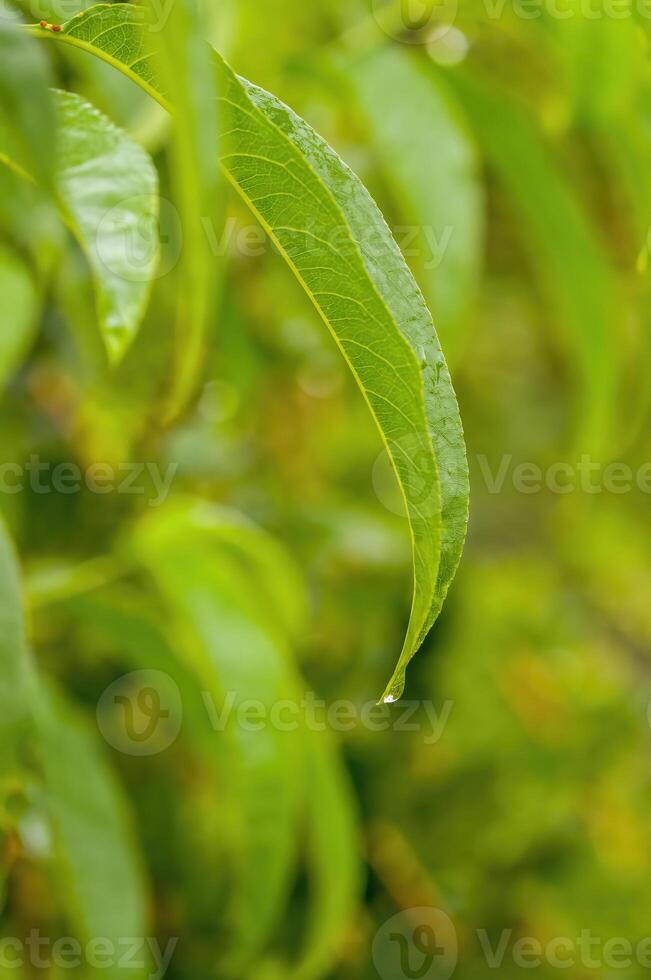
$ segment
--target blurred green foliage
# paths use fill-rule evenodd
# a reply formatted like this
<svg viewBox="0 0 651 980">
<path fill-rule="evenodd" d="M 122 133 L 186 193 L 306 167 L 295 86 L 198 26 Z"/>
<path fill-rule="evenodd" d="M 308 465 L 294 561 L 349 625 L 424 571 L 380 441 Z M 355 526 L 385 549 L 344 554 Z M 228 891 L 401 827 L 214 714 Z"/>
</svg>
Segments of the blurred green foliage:
<svg viewBox="0 0 651 980">
<path fill-rule="evenodd" d="M 18 35 L 0 33 L 0 115 L 3 125 L 32 112 L 25 139 L 12 148 L 22 167 L 49 173 L 53 121 L 25 100 L 26 83 L 79 92 L 154 159 L 161 193 L 161 256 L 143 323 L 121 363 L 110 369 L 101 339 L 88 261 L 46 196 L 5 166 L 0 166 L 0 354 L 2 462 L 20 466 L 25 489 L 13 493 L 17 473 L 3 468 L 2 511 L 20 556 L 27 617 L 23 625 L 16 562 L 8 543 L 0 546 L 2 934 L 23 941 L 34 927 L 47 937 L 177 939 L 166 977 L 403 979 L 389 960 L 371 954 L 377 929 L 399 911 L 434 906 L 451 916 L 459 945 L 455 977 L 476 979 L 494 973 L 478 937 L 484 929 L 493 948 L 512 929 L 499 973 L 555 977 L 559 969 L 546 957 L 533 969 L 518 965 L 511 948 L 519 938 L 600 937 L 596 967 L 577 961 L 563 975 L 638 978 L 648 970 L 638 956 L 614 967 L 598 957 L 608 939 L 637 944 L 651 935 L 649 520 L 651 128 L 650 11 L 640 4 L 579 0 L 443 3 L 414 31 L 404 20 L 405 5 L 357 0 L 223 0 L 200 7 L 180 0 L 155 8 L 166 23 L 168 89 L 185 109 L 178 127 L 130 80 L 81 52 L 24 38 L 24 55 L 9 58 Z M 410 613 L 410 538 L 375 425 L 337 349 L 292 275 L 212 168 L 213 93 L 200 59 L 205 36 L 238 72 L 282 98 L 326 138 L 372 191 L 430 304 L 459 398 L 471 470 L 471 525 L 466 552 L 442 616 L 411 668 L 404 698 L 422 702 L 405 732 L 397 704 L 382 731 L 362 719 L 396 661 Z M 178 731 L 174 707 L 151 754 L 135 754 L 124 740 L 124 712 L 101 707 L 111 685 L 137 700 L 127 678 L 139 671 L 162 673 L 183 704 Z M 229 693 L 269 708 L 312 692 L 328 706 L 350 701 L 355 721 L 324 732 L 302 720 L 298 731 L 213 724 Z M 79 466 L 140 464 L 139 494 L 113 492 L 40 492 L 23 470 L 28 460 Z M 56 0 L 25 0 L 18 5 L 27 21 L 64 21 Z M 140 967 L 81 968 L 77 975 L 152 976 L 153 963 Z M 13 951 L 4 947 L 0 976 L 41 977 L 43 969 L 9 967 Z M 614 462 L 639 477 L 627 490 L 608 475 Z M 151 704 L 144 699 L 134 724 L 146 729 Z M 172 483 L 162 503 L 158 478 L 168 472 Z"/>
</svg>

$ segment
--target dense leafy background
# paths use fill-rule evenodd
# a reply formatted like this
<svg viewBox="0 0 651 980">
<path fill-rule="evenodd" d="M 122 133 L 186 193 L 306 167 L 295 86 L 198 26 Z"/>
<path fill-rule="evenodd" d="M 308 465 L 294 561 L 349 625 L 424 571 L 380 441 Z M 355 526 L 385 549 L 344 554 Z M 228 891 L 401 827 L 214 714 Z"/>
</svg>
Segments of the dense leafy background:
<svg viewBox="0 0 651 980">
<path fill-rule="evenodd" d="M 650 737 L 649 494 L 516 492 L 510 475 L 494 494 L 486 477 L 502 465 L 622 461 L 637 470 L 650 458 L 648 233 L 651 220 L 651 110 L 647 19 L 637 11 L 617 21 L 569 0 L 526 18 L 517 4 L 465 3 L 450 29 L 413 38 L 379 25 L 366 0 L 244 0 L 194 7 L 176 0 L 162 35 L 164 90 L 185 110 L 176 128 L 148 96 L 108 66 L 70 48 L 0 32 L 0 120 L 14 160 L 51 187 L 43 194 L 11 170 L 0 168 L 2 460 L 119 464 L 131 460 L 178 466 L 169 500 L 158 509 L 129 494 L 2 493 L 0 504 L 20 555 L 27 607 L 27 639 L 19 614 L 16 560 L 2 545 L 1 805 L 3 934 L 24 937 L 36 926 L 46 935 L 180 937 L 168 977 L 376 977 L 370 947 L 378 926 L 402 908 L 433 905 L 448 912 L 458 928 L 460 977 L 493 976 L 474 938 L 478 928 L 547 940 L 582 933 L 637 942 L 651 933 Z M 405 697 L 454 703 L 441 739 L 428 745 L 420 731 L 279 734 L 212 731 L 200 691 L 220 702 L 227 689 L 268 704 L 313 689 L 330 703 L 344 697 L 362 706 L 381 691 L 400 651 L 410 604 L 410 540 L 375 427 L 334 342 L 279 256 L 251 233 L 248 210 L 215 174 L 212 76 L 203 61 L 201 35 L 213 41 L 239 73 L 281 97 L 322 134 L 370 188 L 399 239 L 431 308 L 455 381 L 468 444 L 473 506 L 467 553 L 443 614 L 409 674 Z M 117 302 L 149 302 L 141 329 L 119 340 L 124 359 L 110 370 L 102 336 L 111 328 L 90 245 L 66 208 L 66 154 L 54 135 L 65 96 L 47 102 L 47 84 L 75 91 L 131 136 L 133 159 L 144 150 L 153 158 L 162 197 L 160 276 L 136 279 Z M 158 755 L 138 757 L 116 751 L 98 733 L 95 710 L 105 688 L 126 672 L 145 669 L 167 673 L 183 694 L 184 721 L 178 739 Z M 152 170 L 136 195 L 134 221 L 152 222 Z M 43 0 L 24 17 L 59 22 L 69 16 Z M 643 976 L 638 964 L 616 975 Z M 507 957 L 502 973 L 520 973 Z"/>
</svg>

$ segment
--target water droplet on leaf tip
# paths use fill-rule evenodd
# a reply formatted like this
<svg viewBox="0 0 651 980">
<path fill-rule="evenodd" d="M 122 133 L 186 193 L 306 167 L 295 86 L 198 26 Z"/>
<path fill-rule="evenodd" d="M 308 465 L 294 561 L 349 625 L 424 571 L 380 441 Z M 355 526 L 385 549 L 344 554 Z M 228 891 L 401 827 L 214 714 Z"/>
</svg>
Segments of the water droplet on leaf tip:
<svg viewBox="0 0 651 980">
<path fill-rule="evenodd" d="M 403 693 L 405 684 L 405 675 L 403 671 L 395 680 L 391 687 L 383 697 L 382 702 L 386 704 L 394 703 L 400 699 Z"/>
</svg>

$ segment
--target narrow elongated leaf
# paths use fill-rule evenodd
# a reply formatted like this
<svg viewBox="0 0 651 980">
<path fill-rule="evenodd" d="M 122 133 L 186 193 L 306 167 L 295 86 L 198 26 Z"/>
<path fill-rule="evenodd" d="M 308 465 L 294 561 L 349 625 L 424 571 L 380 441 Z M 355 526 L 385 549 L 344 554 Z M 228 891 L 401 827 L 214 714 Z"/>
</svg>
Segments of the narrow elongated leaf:
<svg viewBox="0 0 651 980">
<path fill-rule="evenodd" d="M 266 975 L 288 976 L 308 980 L 324 975 L 336 961 L 360 892 L 360 843 L 352 789 L 329 733 L 301 730 L 288 733 L 289 764 L 295 755 L 290 742 L 299 740 L 305 753 L 304 764 L 296 774 L 304 786 L 301 795 L 305 821 L 305 861 L 310 900 L 305 930 L 295 962 L 270 963 Z M 110 641 L 106 649 L 126 657 L 134 669 L 165 670 L 183 691 L 183 724 L 196 749 L 228 767 L 229 781 L 240 794 L 244 788 L 233 776 L 234 755 L 227 745 L 230 727 L 223 733 L 212 730 L 205 702 L 206 691 L 200 696 L 200 679 L 193 671 L 206 677 L 201 657 L 190 663 L 173 637 L 166 636 L 143 609 L 143 599 L 124 596 L 110 598 L 95 596 L 73 600 L 69 608 L 76 621 L 82 622 L 91 630 L 90 636 L 104 635 Z M 295 570 L 275 541 L 235 514 L 197 502 L 192 508 L 191 528 L 204 527 L 203 543 L 212 554 L 226 556 L 228 568 L 239 552 L 238 568 L 244 573 L 231 583 L 240 597 L 264 607 L 260 615 L 272 644 L 283 646 L 279 630 L 290 636 L 296 629 L 295 617 L 278 611 L 269 616 L 260 575 L 264 571 L 284 584 L 275 591 L 274 603 L 287 603 L 289 612 L 296 606 L 296 597 L 284 588 L 292 581 L 301 589 Z M 236 900 L 237 917 L 257 916 L 268 882 L 263 851 L 258 850 L 251 885 L 256 878 L 262 895 L 241 890 Z M 266 929 L 258 922 L 249 923 L 245 935 L 240 934 L 232 962 L 241 966 L 243 952 L 261 944 Z M 275 825 L 283 809 L 282 785 L 273 792 L 273 814 L 262 807 L 258 816 L 268 825 L 263 836 L 277 839 L 279 832 Z M 247 805 L 239 811 L 239 821 L 250 812 Z M 288 687 L 283 702 L 296 693 Z M 248 680 L 247 687 L 252 691 L 256 682 Z M 151 561 L 160 561 L 152 552 Z"/>
<path fill-rule="evenodd" d="M 296 968 L 289 973 L 298 980 L 312 980 L 326 974 L 336 961 L 345 931 L 349 928 L 361 887 L 360 862 L 360 844 L 351 786 L 333 745 L 326 733 L 312 733 L 308 745 L 308 762 L 311 784 L 307 839 L 311 899 L 306 941 Z"/>
<path fill-rule="evenodd" d="M 236 77 L 219 56 L 215 55 L 221 126 L 220 159 L 226 175 L 267 230 L 333 334 L 365 396 L 382 435 L 402 489 L 413 544 L 414 588 L 410 620 L 402 653 L 384 697 L 394 701 L 403 689 L 405 668 L 438 615 L 459 561 L 465 536 L 468 493 L 467 470 L 461 424 L 449 374 L 425 303 L 377 208 L 358 179 L 312 129 L 272 96 Z M 131 76 L 140 74 L 146 88 L 157 85 L 147 61 L 142 62 L 142 28 L 134 11 L 118 6 L 94 8 L 64 25 L 60 33 L 47 36 L 84 47 L 115 64 L 120 59 Z"/>
<path fill-rule="evenodd" d="M 191 664 L 175 650 L 170 636 L 166 635 L 166 623 L 160 621 L 159 603 L 151 603 L 151 595 L 114 588 L 65 600 L 69 613 L 84 629 L 84 639 L 95 648 L 98 659 L 104 652 L 119 663 L 126 662 L 135 671 L 161 671 L 168 675 L 182 694 L 182 732 L 205 757 L 218 758 L 220 762 L 226 757 L 221 741 L 214 732 L 202 693 L 200 677 Z"/>
<path fill-rule="evenodd" d="M 267 613 L 260 609 L 255 581 L 227 549 L 219 548 L 219 537 L 212 532 L 218 516 L 207 522 L 201 517 L 204 511 L 185 504 L 148 520 L 135 534 L 131 545 L 150 571 L 179 623 L 177 645 L 198 673 L 212 699 L 211 710 L 232 747 L 230 777 L 241 809 L 238 872 L 230 917 L 233 931 L 232 967 L 239 973 L 250 959 L 265 946 L 282 911 L 289 890 L 296 852 L 302 769 L 302 741 L 295 731 L 268 720 L 275 706 L 290 699 L 298 704 L 298 687 L 288 654 L 277 633 L 269 630 Z M 239 713 L 248 705 L 259 713 L 252 722 Z"/>
<path fill-rule="evenodd" d="M 175 107 L 175 123 L 171 132 L 171 164 L 174 198 L 183 231 L 183 245 L 176 270 L 177 286 L 176 346 L 170 390 L 165 415 L 168 423 L 182 413 L 201 379 L 205 364 L 209 330 L 212 325 L 218 274 L 216 259 L 211 252 L 203 224 L 218 210 L 217 113 L 215 82 L 210 49 L 203 40 L 203 5 L 197 0 L 174 0 L 161 32 L 148 32 L 149 47 L 154 49 L 153 68 L 156 75 L 156 83 Z"/>
<path fill-rule="evenodd" d="M 283 547 L 273 538 L 237 511 L 197 501 L 192 507 L 192 519 L 199 526 L 209 531 L 205 545 L 216 553 L 229 555 L 246 574 L 256 592 L 259 611 L 265 615 L 271 629 L 275 629 L 283 639 L 296 639 L 301 630 L 305 628 L 307 616 L 305 587 L 297 568 Z"/>
<path fill-rule="evenodd" d="M 402 692 L 405 668 L 439 613 L 460 558 L 466 529 L 468 485 L 464 443 L 456 400 L 445 361 L 424 301 L 377 207 L 356 177 L 315 132 L 271 95 L 237 79 L 220 60 L 225 104 L 234 106 L 232 120 L 233 148 L 223 161 L 229 175 L 251 207 L 267 225 L 336 338 L 367 399 L 385 441 L 403 492 L 412 533 L 415 577 L 412 613 L 403 652 L 385 696 L 393 701 Z"/>
<path fill-rule="evenodd" d="M 2 525 L 0 529 L 0 623 L 1 629 L 0 728 L 2 751 L 0 766 L 0 790 L 7 788 L 6 780 L 21 774 L 18 753 L 30 732 L 36 737 L 37 751 L 45 779 L 45 802 L 54 827 L 56 868 L 62 874 L 67 913 L 84 940 L 103 937 L 114 942 L 117 951 L 119 938 L 144 935 L 145 917 L 142 885 L 127 827 L 122 798 L 88 730 L 62 698 L 46 689 L 39 681 L 30 660 L 26 640 L 19 572 L 9 537 Z M 107 976 L 126 975 L 117 966 L 106 970 Z M 137 976 L 136 969 L 127 969 L 127 976 Z"/>
<path fill-rule="evenodd" d="M 454 74 L 454 85 L 487 157 L 525 221 L 525 226 L 543 259 L 536 266 L 547 275 L 547 285 L 558 306 L 561 319 L 568 329 L 572 356 L 579 381 L 580 403 L 577 407 L 577 441 L 583 450 L 599 452 L 608 447 L 611 438 L 620 360 L 614 326 L 617 319 L 618 293 L 614 275 L 595 232 L 553 160 L 533 122 L 522 108 L 466 75 Z"/>
<path fill-rule="evenodd" d="M 337 756 L 337 748 L 327 732 L 299 732 L 292 737 L 304 739 L 305 762 L 301 775 L 306 788 L 304 792 L 306 861 L 310 901 L 305 933 L 295 964 L 278 963 L 278 976 L 307 980 L 324 975 L 336 961 L 342 938 L 349 927 L 360 890 L 360 844 L 353 793 L 343 766 Z M 127 657 L 133 668 L 163 670 L 171 676 L 183 692 L 183 724 L 196 750 L 216 760 L 231 773 L 233 759 L 222 739 L 210 726 L 208 713 L 199 691 L 199 678 L 193 675 L 191 666 L 177 655 L 160 629 L 143 610 L 143 601 L 94 596 L 74 601 L 70 607 L 75 620 L 84 622 L 91 631 L 90 636 L 105 635 L 109 640 L 109 649 Z M 217 540 L 223 532 L 227 549 L 234 552 L 241 543 L 247 570 L 246 590 L 258 596 L 259 580 L 251 565 L 258 563 L 272 571 L 270 563 L 273 542 L 247 522 L 236 521 L 235 515 L 224 515 L 224 524 L 219 525 L 216 511 L 207 521 Z M 278 547 L 280 562 L 275 568 L 274 577 L 282 579 L 289 565 Z M 291 607 L 295 602 L 288 593 L 284 597 Z"/>
<path fill-rule="evenodd" d="M 36 285 L 32 276 L 24 261 L 12 252 L 0 245 L 0 294 L 3 298 L 2 306 L 0 310 L 0 391 L 4 386 L 7 380 L 12 373 L 20 364 L 34 338 L 38 321 L 39 301 Z"/>
<path fill-rule="evenodd" d="M 568 19 L 548 17 L 550 30 L 557 43 L 557 56 L 566 69 L 569 88 L 577 115 L 593 123 L 617 117 L 620 112 L 626 112 L 646 70 L 646 53 L 643 35 L 633 16 L 621 20 L 617 30 L 613 30 L 606 6 L 597 0 L 593 17 L 583 17 L 579 0 L 574 0 L 570 5 L 575 15 Z"/>
<path fill-rule="evenodd" d="M 56 180 L 60 198 L 68 219 L 89 262 L 93 273 L 100 326 L 109 355 L 114 361 L 120 358 L 134 337 L 144 311 L 158 257 L 158 185 L 156 172 L 148 155 L 102 114 L 77 95 L 56 91 L 55 96 L 58 136 L 56 163 Z"/>
<path fill-rule="evenodd" d="M 54 143 L 56 164 L 47 170 L 54 175 L 55 194 L 60 211 L 86 256 L 92 271 L 100 329 L 110 360 L 119 361 L 133 339 L 143 316 L 158 260 L 158 220 L 159 206 L 157 173 L 148 155 L 125 133 L 78 95 L 55 90 L 53 97 L 57 139 L 45 151 L 50 159 Z M 38 180 L 39 167 L 28 168 L 16 140 L 0 132 L 0 161 L 30 180 Z"/>
<path fill-rule="evenodd" d="M 0 790 L 4 793 L 7 787 L 7 780 L 14 778 L 21 768 L 19 757 L 20 750 L 31 727 L 31 707 L 30 703 L 32 678 L 25 632 L 22 591 L 18 566 L 12 543 L 2 520 L 0 520 L 0 741 L 2 745 L 0 756 Z"/>
<path fill-rule="evenodd" d="M 47 806 L 53 823 L 57 863 L 62 875 L 62 886 L 74 924 L 84 942 L 102 936 L 114 944 L 116 955 L 113 965 L 103 971 L 107 977 L 142 977 L 142 970 L 133 965 L 118 965 L 120 941 L 130 937 L 145 937 L 146 918 L 144 893 L 138 862 L 132 842 L 122 795 L 95 742 L 96 738 L 70 705 L 58 694 L 41 688 L 36 712 L 47 795 Z"/>
<path fill-rule="evenodd" d="M 637 344 L 633 347 L 632 362 L 641 366 L 651 363 L 651 330 L 650 326 L 651 308 L 651 279 L 649 267 L 649 240 L 648 235 L 651 219 L 651 188 L 646 180 L 647 162 L 651 155 L 651 139 L 636 105 L 631 105 L 626 112 L 621 110 L 612 118 L 608 118 L 597 130 L 630 208 L 631 219 L 637 234 L 635 250 L 637 254 L 637 269 L 640 275 L 642 295 L 640 302 L 641 315 L 637 335 Z M 651 387 L 647 384 L 646 371 L 642 369 L 633 374 L 634 381 L 626 387 L 631 407 L 627 444 L 632 445 L 641 437 L 645 438 L 651 400 Z M 620 404 L 622 414 L 626 403 Z"/>
<path fill-rule="evenodd" d="M 478 286 L 482 240 L 483 198 L 478 170 L 478 154 L 460 113 L 435 75 L 424 70 L 412 53 L 393 45 L 379 48 L 361 58 L 345 62 L 343 69 L 351 80 L 368 123 L 386 178 L 394 191 L 402 223 L 406 230 L 404 239 L 433 310 L 438 331 L 443 340 L 448 360 L 458 358 L 466 340 L 469 308 Z"/>
</svg>

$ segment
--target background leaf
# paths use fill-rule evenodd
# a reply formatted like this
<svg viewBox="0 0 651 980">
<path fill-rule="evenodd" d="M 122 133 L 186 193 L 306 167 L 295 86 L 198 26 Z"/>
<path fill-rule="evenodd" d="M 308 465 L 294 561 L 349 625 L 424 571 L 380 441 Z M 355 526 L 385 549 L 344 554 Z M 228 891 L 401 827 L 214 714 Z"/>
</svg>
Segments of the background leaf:
<svg viewBox="0 0 651 980">
<path fill-rule="evenodd" d="M 357 94 L 384 172 L 398 203 L 398 217 L 412 266 L 424 287 L 449 362 L 454 364 L 468 339 L 464 332 L 478 288 L 483 219 L 483 198 L 479 176 L 478 154 L 462 115 L 442 85 L 409 52 L 386 46 L 346 62 L 344 70 Z"/>
<path fill-rule="evenodd" d="M 45 807 L 54 827 L 56 872 L 60 875 L 65 911 L 84 941 L 104 936 L 118 948 L 118 940 L 131 936 L 145 936 L 145 907 L 143 886 L 128 827 L 124 801 L 87 728 L 60 696 L 48 691 L 36 677 L 27 648 L 19 574 L 10 541 L 3 526 L 0 536 L 1 610 L 4 641 L 2 679 L 2 794 L 24 792 L 34 781 L 34 757 L 42 767 L 45 786 Z M 109 975 L 123 974 L 114 963 Z M 134 976 L 140 975 L 136 968 L 126 971 Z"/>
<path fill-rule="evenodd" d="M 9 788 L 15 788 L 17 778 L 25 766 L 21 753 L 32 726 L 31 710 L 32 678 L 26 638 L 20 575 L 13 546 L 3 521 L 0 525 L 0 587 L 2 598 L 0 605 L 0 616 L 1 634 L 0 654 L 2 665 L 0 673 L 0 732 L 3 748 L 0 772 L 3 798 Z"/>
<path fill-rule="evenodd" d="M 310 913 L 305 944 L 297 966 L 289 974 L 300 980 L 307 980 L 324 975 L 337 959 L 359 896 L 361 883 L 357 857 L 359 849 L 357 817 L 347 778 L 327 733 L 312 733 L 308 745 L 308 765 L 311 778 L 307 839 L 311 895 Z"/>
<path fill-rule="evenodd" d="M 173 199 L 178 210 L 183 237 L 178 264 L 176 343 L 171 384 L 166 413 L 168 423 L 183 412 L 194 395 L 201 380 L 208 346 L 209 332 L 219 288 L 220 271 L 216 257 L 211 251 L 205 225 L 211 220 L 218 229 L 221 218 L 216 147 L 218 139 L 216 90 L 211 53 L 203 38 L 202 5 L 194 0 L 180 0 L 167 10 L 160 31 L 151 30 L 148 38 L 157 87 L 175 108 L 170 151 Z M 139 61 L 134 67 L 139 73 L 143 62 Z"/>
<path fill-rule="evenodd" d="M 0 318 L 0 338 L 0 388 L 4 386 L 13 372 L 21 363 L 35 337 L 38 321 L 40 303 L 35 282 L 29 269 L 24 262 L 8 249 L 0 246 L 0 294 L 4 299 Z"/>
<path fill-rule="evenodd" d="M 53 825 L 56 862 L 63 894 L 67 896 L 67 911 L 83 943 L 98 937 L 106 937 L 116 951 L 124 950 L 119 941 L 131 937 L 147 937 L 145 897 L 139 862 L 135 852 L 123 797 L 114 777 L 102 757 L 94 735 L 69 704 L 57 693 L 40 688 L 37 712 L 40 745 L 47 796 L 47 808 Z M 143 969 L 134 965 L 118 964 L 122 954 L 116 953 L 105 971 L 107 976 L 143 976 Z M 140 958 L 148 955 L 144 945 L 139 952 Z"/>
<path fill-rule="evenodd" d="M 119 360 L 133 339 L 143 314 L 158 259 L 158 186 L 157 175 L 147 154 L 105 117 L 76 94 L 56 91 L 55 96 L 59 138 L 56 169 L 57 186 L 63 208 L 93 271 L 100 327 L 111 361 Z"/>
<path fill-rule="evenodd" d="M 0 74 L 0 149 L 25 170 L 34 175 L 43 186 L 51 189 L 53 182 L 50 161 L 56 137 L 54 113 L 50 97 L 51 72 L 44 52 L 35 41 L 20 30 L 17 24 L 5 19 L 0 19 L 0 59 L 2 67 Z"/>
<path fill-rule="evenodd" d="M 621 377 L 621 357 L 618 351 L 613 323 L 617 319 L 618 291 L 617 283 L 601 245 L 587 222 L 585 214 L 552 161 L 542 140 L 524 111 L 504 98 L 460 74 L 455 79 L 455 85 L 489 160 L 525 221 L 535 246 L 545 258 L 540 270 L 554 294 L 570 336 L 581 393 L 578 432 L 574 435 L 583 447 L 599 451 L 610 445 L 616 394 Z"/>
<path fill-rule="evenodd" d="M 224 731 L 231 747 L 229 774 L 239 810 L 239 856 L 229 921 L 234 933 L 231 968 L 236 972 L 263 948 L 273 931 L 289 890 L 296 853 L 296 838 L 300 804 L 303 760 L 301 743 L 292 732 L 268 722 L 239 720 L 238 711 L 255 703 L 268 713 L 285 698 L 298 702 L 299 692 L 288 651 L 278 634 L 269 632 L 267 614 L 246 571 L 223 545 L 219 531 L 213 532 L 220 518 L 201 508 L 179 504 L 174 515 L 167 511 L 162 521 L 149 519 L 133 543 L 170 605 L 177 622 L 177 635 L 191 638 L 180 646 L 211 695 L 213 710 L 229 721 Z"/>
</svg>

